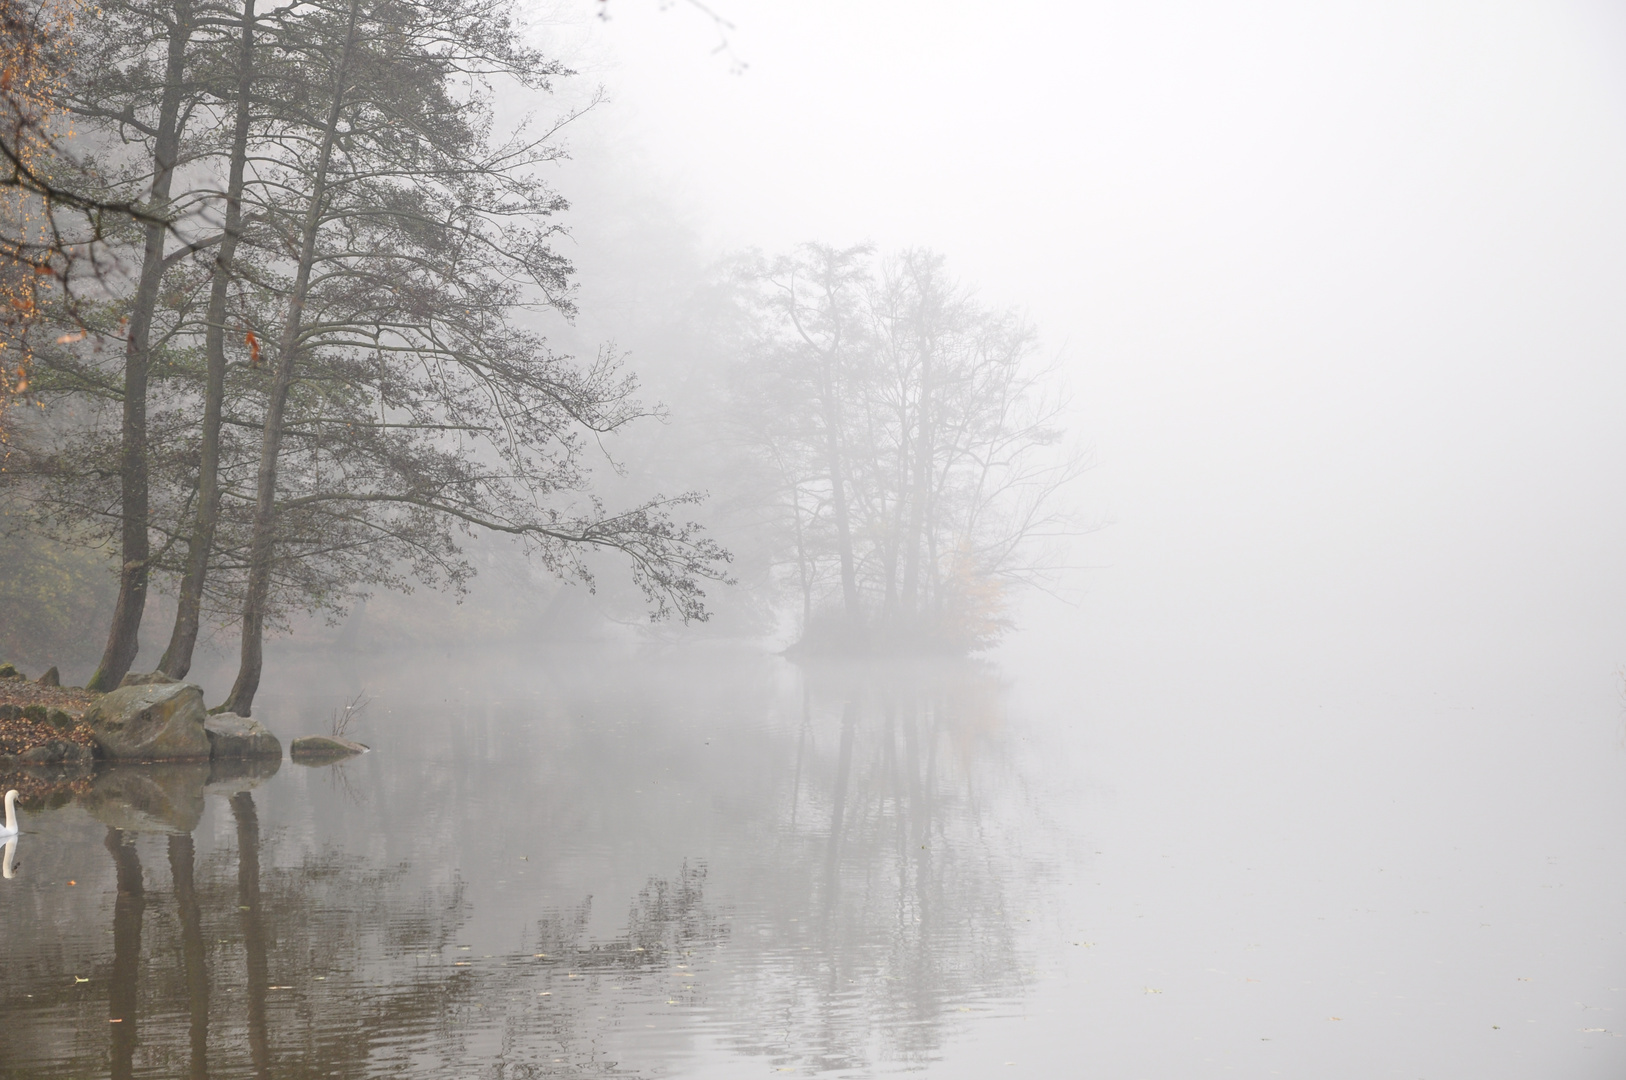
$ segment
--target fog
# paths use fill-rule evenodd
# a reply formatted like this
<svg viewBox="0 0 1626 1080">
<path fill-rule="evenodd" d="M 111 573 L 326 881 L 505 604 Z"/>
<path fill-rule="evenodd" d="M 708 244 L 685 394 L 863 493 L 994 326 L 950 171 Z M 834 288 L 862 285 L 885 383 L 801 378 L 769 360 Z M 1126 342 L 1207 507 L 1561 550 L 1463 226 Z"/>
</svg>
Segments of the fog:
<svg viewBox="0 0 1626 1080">
<path fill-rule="evenodd" d="M 1107 527 L 1078 546 L 1080 606 L 1042 613 L 1059 634 L 1249 650 L 1342 664 L 1404 663 L 1411 651 L 1589 650 L 1604 668 L 1621 652 L 1625 459 L 1617 413 L 1626 386 L 1621 309 L 1626 26 L 1606 4 L 1071 5 L 820 5 L 815 9 L 739 2 L 722 11 L 734 29 L 719 28 L 693 7 L 615 3 L 586 27 L 583 68 L 607 86 L 612 103 L 586 120 L 575 163 L 593 182 L 562 181 L 576 203 L 586 314 L 616 284 L 593 280 L 601 186 L 660 200 L 708 253 L 752 244 L 782 250 L 804 239 L 937 247 L 988 298 L 1030 311 L 1047 349 L 1065 358 L 1081 428 L 1096 460 L 1079 499 Z M 635 171 L 593 165 L 597 138 L 642 161 Z M 653 378 L 660 356 L 636 357 Z"/>
<path fill-rule="evenodd" d="M 614 354 L 664 415 L 583 437 L 586 482 L 547 493 L 619 509 L 688 490 L 706 497 L 679 509 L 734 555 L 726 570 L 690 563 L 709 617 L 655 621 L 619 550 L 585 556 L 591 590 L 553 549 L 522 556 L 523 513 L 454 537 L 476 573 L 469 590 L 402 589 L 415 548 L 366 580 L 320 569 L 276 600 L 255 718 L 283 739 L 334 727 L 345 703 L 372 702 L 349 733 L 372 749 L 345 761 L 230 768 L 115 763 L 0 773 L 25 788 L 24 818 L 0 884 L 1 1003 L 0 1075 L 93 1074 L 229 1076 L 1013 1076 L 1615 1077 L 1626 1068 L 1621 912 L 1626 876 L 1626 13 L 1602 0 L 1488 3 L 771 3 L 764 0 L 557 0 L 524 8 L 527 39 L 571 69 L 550 90 L 498 93 L 498 127 L 570 114 L 544 176 L 565 201 L 555 248 L 573 264 L 574 312 L 527 310 L 514 322 L 581 366 Z M 835 354 L 837 301 L 794 292 L 859 246 L 870 360 L 908 352 L 885 288 L 919 299 L 940 254 L 962 353 L 984 363 L 1002 341 L 1063 405 L 1032 441 L 1081 467 L 1045 490 L 1063 523 L 952 635 L 916 616 L 913 560 L 951 602 L 956 553 L 920 550 L 937 522 L 888 446 L 926 444 L 928 377 L 865 366 L 847 430 L 855 541 L 832 509 L 846 489 L 808 431 L 833 429 L 810 357 Z M 238 672 L 236 581 L 212 585 L 193 680 L 213 705 Z M 155 575 L 133 671 L 155 666 L 176 609 L 173 574 Z M 85 681 L 112 607 L 111 592 L 63 662 L 63 681 Z M 798 356 L 797 378 L 759 386 L 741 374 Z"/>
</svg>

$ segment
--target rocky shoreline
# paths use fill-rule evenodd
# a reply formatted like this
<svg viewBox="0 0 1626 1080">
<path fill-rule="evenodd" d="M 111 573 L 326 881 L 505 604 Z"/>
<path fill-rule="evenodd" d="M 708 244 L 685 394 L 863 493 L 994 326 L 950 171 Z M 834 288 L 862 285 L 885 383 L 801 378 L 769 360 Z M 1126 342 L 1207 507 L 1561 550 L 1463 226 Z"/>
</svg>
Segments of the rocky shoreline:
<svg viewBox="0 0 1626 1080">
<path fill-rule="evenodd" d="M 0 666 L 0 770 L 10 771 L 7 766 L 60 764 L 65 761 L 89 764 L 95 758 L 95 744 L 91 729 L 83 723 L 83 715 L 97 701 L 98 695 L 81 689 L 26 680 L 10 664 Z"/>
<path fill-rule="evenodd" d="M 65 712 L 76 719 L 82 716 L 84 712 L 100 695 L 80 688 L 46 685 L 17 676 L 9 677 L 0 674 L 0 706 L 13 706 L 23 709 L 36 705 Z M 0 673 L 12 666 L 3 664 L 0 668 Z"/>
<path fill-rule="evenodd" d="M 0 664 L 0 789 L 16 787 L 26 802 L 87 793 L 97 785 L 96 770 L 111 764 L 166 764 L 194 766 L 221 780 L 234 773 L 274 774 L 284 755 L 280 740 L 256 720 L 229 713 L 210 714 L 204 708 L 202 687 L 156 674 L 130 675 L 117 690 L 99 695 L 79 688 L 58 686 L 55 667 L 39 680 L 29 680 L 11 664 Z M 293 741 L 290 757 L 302 764 L 327 764 L 367 750 L 365 745 L 330 736 L 307 736 Z"/>
</svg>

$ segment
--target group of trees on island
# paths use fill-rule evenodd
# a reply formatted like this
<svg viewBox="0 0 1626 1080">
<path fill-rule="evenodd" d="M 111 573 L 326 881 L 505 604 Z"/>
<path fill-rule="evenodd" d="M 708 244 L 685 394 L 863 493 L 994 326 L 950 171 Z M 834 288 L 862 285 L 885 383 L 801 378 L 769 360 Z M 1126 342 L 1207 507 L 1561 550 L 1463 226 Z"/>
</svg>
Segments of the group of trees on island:
<svg viewBox="0 0 1626 1080">
<path fill-rule="evenodd" d="M 475 571 L 465 546 L 478 535 L 514 537 L 546 572 L 593 583 L 592 549 L 620 554 L 652 615 L 705 619 L 707 582 L 728 582 L 731 536 L 696 524 L 698 493 L 638 494 L 608 506 L 588 465 L 606 438 L 655 413 L 608 346 L 584 363 L 556 351 L 538 328 L 574 313 L 573 266 L 558 250 L 566 201 L 546 180 L 571 108 L 536 127 L 498 123 L 495 101 L 509 92 L 542 102 L 568 69 L 530 45 L 512 0 L 104 0 L 92 10 L 71 0 L 0 0 L 1 288 L 0 487 L 11 582 L 32 578 L 0 603 L 64 603 L 89 589 L 59 551 L 107 552 L 117 578 L 105 648 L 88 686 L 109 690 L 134 667 L 149 590 L 161 580 L 177 603 L 158 671 L 186 676 L 203 629 L 236 624 L 240 671 L 224 707 L 248 715 L 261 677 L 264 635 L 303 611 L 339 612 L 374 589 L 464 585 Z M 981 305 L 930 252 L 806 247 L 784 258 L 735 260 L 718 276 L 736 317 L 708 346 L 726 372 L 717 424 L 756 467 L 752 477 L 695 475 L 751 490 L 763 573 L 799 606 L 806 649 L 968 651 L 998 636 L 1005 587 L 1044 572 L 1046 537 L 1068 531 L 1056 497 L 1080 465 L 1062 443 L 1062 401 L 1022 319 Z"/>
<path fill-rule="evenodd" d="M 1012 585 L 1040 583 L 1057 568 L 1058 540 L 1077 530 L 1061 495 L 1084 467 L 1085 457 L 1065 440 L 1066 401 L 1052 364 L 1035 364 L 1036 333 L 1018 313 L 987 306 L 950 276 L 941 254 L 915 248 L 881 258 L 869 245 L 845 249 L 810 243 L 786 256 L 745 260 L 735 275 L 749 317 L 733 379 L 734 415 L 741 439 L 768 465 L 765 506 L 778 538 L 777 572 L 801 603 L 802 648 L 810 651 L 965 652 L 990 645 L 1008 625 L 1005 601 Z"/>
</svg>

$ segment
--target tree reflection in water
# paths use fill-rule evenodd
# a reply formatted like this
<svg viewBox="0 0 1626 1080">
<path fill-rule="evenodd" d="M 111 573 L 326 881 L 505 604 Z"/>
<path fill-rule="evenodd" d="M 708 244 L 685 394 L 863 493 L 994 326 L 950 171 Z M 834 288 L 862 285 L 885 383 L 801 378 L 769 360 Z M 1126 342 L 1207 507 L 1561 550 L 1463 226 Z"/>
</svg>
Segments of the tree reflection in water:
<svg viewBox="0 0 1626 1080">
<path fill-rule="evenodd" d="M 669 871 L 647 876 L 619 930 L 606 934 L 589 895 L 563 905 L 540 902 L 506 952 L 479 955 L 458 943 L 476 914 L 462 872 L 413 877 L 410 862 L 271 832 L 275 856 L 266 861 L 253 777 L 212 777 L 198 767 L 125 767 L 98 775 L 71 811 L 107 821 L 101 886 L 112 898 L 110 959 L 103 914 L 79 905 L 45 934 L 50 921 L 35 912 L 32 935 L 0 924 L 8 977 L 1 986 L 0 1075 L 356 1077 L 386 1073 L 445 1076 L 620 1076 L 674 1071 L 698 1032 L 736 1052 L 805 1073 L 925 1065 L 938 1058 L 962 1008 L 1019 990 L 1019 945 L 1004 890 L 1014 859 L 1007 823 L 987 813 L 978 793 L 1002 738 L 998 685 L 983 668 L 957 667 L 884 672 L 837 668 L 804 672 L 741 708 L 757 717 L 784 715 L 770 778 L 724 793 L 723 839 L 706 850 L 667 851 Z M 577 801 L 604 797 L 601 761 L 582 764 Z M 108 1035 L 84 1020 L 87 1004 L 105 1000 Z M 150 879 L 164 863 L 155 857 L 160 834 L 167 851 L 168 890 Z M 219 846 L 194 846 L 200 820 Z M 67 970 L 90 972 L 88 983 L 64 983 Z M 423 827 L 460 828 L 453 817 Z"/>
<path fill-rule="evenodd" d="M 773 937 L 741 944 L 761 956 L 737 966 L 750 977 L 741 981 L 729 1006 L 734 1045 L 779 1064 L 843 1072 L 884 1062 L 919 1066 L 937 1059 L 958 1008 L 1015 992 L 1021 967 L 1004 889 L 1013 854 L 977 799 L 977 775 L 993 763 L 1003 722 L 996 678 L 979 664 L 909 668 L 859 669 L 835 667 L 807 672 L 808 696 L 787 823 L 753 880 L 781 883 L 766 906 L 777 911 Z"/>
<path fill-rule="evenodd" d="M 242 915 L 244 952 L 248 1009 L 248 1041 L 256 1078 L 270 1076 L 270 1054 L 266 1012 L 266 998 L 269 982 L 265 935 L 260 893 L 258 820 L 251 792 L 244 791 L 233 794 L 230 801 L 236 828 L 238 848 L 238 910 Z"/>
<path fill-rule="evenodd" d="M 167 841 L 169 861 L 182 937 L 182 950 L 189 1015 L 189 1043 L 190 1057 L 187 1075 L 194 1080 L 202 1080 L 208 1076 L 207 1051 L 209 1008 L 209 986 L 202 926 L 202 914 L 194 883 L 195 850 L 191 833 L 170 834 Z M 245 791 L 243 798 L 251 797 Z"/>
<path fill-rule="evenodd" d="M 123 1080 L 134 1075 L 133 1059 L 136 1043 L 140 997 L 138 980 L 145 899 L 141 864 L 132 840 L 121 829 L 109 827 L 105 843 L 116 865 L 116 895 L 113 914 L 113 959 L 109 985 L 108 1006 L 110 1074 L 116 1080 Z"/>
</svg>

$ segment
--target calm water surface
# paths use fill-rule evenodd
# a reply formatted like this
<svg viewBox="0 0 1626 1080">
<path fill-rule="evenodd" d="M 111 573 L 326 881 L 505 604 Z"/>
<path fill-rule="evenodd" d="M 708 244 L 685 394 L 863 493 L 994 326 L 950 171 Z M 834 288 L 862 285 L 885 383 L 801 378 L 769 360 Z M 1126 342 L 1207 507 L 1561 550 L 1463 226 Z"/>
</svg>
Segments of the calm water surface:
<svg viewBox="0 0 1626 1080">
<path fill-rule="evenodd" d="M 343 764 L 231 777 L 187 766 L 114 769 L 30 800 L 0 901 L 0 1076 L 758 1077 L 763 1075 L 1485 1077 L 1626 1076 L 1626 804 L 1619 702 L 1598 691 L 1483 697 L 1448 681 L 1384 695 L 1049 664 L 802 670 L 776 657 L 698 652 L 649 657 L 605 651 L 506 661 L 448 656 L 289 659 L 258 713 L 284 737 L 325 729 L 334 710 L 363 689 L 374 699 L 351 732 L 376 749 Z"/>
</svg>

